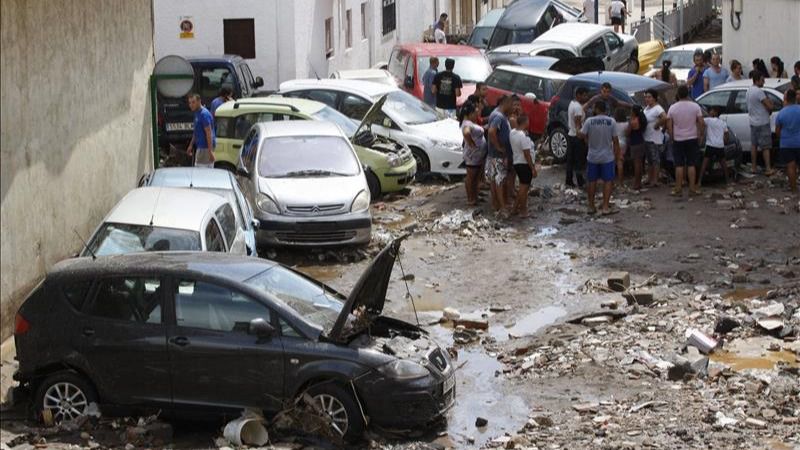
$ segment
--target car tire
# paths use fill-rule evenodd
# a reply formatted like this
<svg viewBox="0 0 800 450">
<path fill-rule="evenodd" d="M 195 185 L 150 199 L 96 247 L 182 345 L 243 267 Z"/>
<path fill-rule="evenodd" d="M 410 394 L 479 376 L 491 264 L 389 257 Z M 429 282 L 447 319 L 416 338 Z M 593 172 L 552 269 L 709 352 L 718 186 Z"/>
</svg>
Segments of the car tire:
<svg viewBox="0 0 800 450">
<path fill-rule="evenodd" d="M 329 381 L 317 384 L 309 388 L 307 392 L 314 402 L 326 412 L 332 419 L 332 432 L 338 434 L 346 442 L 355 442 L 362 438 L 366 425 L 361 410 L 350 389 L 334 382 Z M 339 429 L 345 423 L 344 430 Z M 331 417 L 330 413 L 337 413 Z"/>
<path fill-rule="evenodd" d="M 381 197 L 381 189 L 380 182 L 375 173 L 368 169 L 365 174 L 368 187 L 370 192 L 371 200 L 375 200 Z"/>
<path fill-rule="evenodd" d="M 550 151 L 555 161 L 560 163 L 566 160 L 568 140 L 567 137 L 567 131 L 562 127 L 559 126 L 552 129 L 549 134 L 549 143 Z"/>
<path fill-rule="evenodd" d="M 52 374 L 43 379 L 39 384 L 36 393 L 33 406 L 36 419 L 44 421 L 44 412 L 46 408 L 51 411 L 53 424 L 73 420 L 86 413 L 91 403 L 97 403 L 98 397 L 93 386 L 86 378 L 72 371 L 61 371 Z"/>
<path fill-rule="evenodd" d="M 631 73 L 636 74 L 638 74 L 640 69 L 640 64 L 638 58 L 636 58 L 632 57 L 630 63 L 632 67 Z"/>
<path fill-rule="evenodd" d="M 228 162 L 224 161 L 220 162 L 216 162 L 214 165 L 214 168 L 227 170 L 235 175 L 236 173 L 236 167 L 232 164 Z"/>
<path fill-rule="evenodd" d="M 427 175 L 431 169 L 430 165 L 430 161 L 426 153 L 422 150 L 418 148 L 414 147 L 410 147 L 412 154 L 417 162 L 417 168 L 416 177 L 418 181 L 421 177 Z"/>
</svg>

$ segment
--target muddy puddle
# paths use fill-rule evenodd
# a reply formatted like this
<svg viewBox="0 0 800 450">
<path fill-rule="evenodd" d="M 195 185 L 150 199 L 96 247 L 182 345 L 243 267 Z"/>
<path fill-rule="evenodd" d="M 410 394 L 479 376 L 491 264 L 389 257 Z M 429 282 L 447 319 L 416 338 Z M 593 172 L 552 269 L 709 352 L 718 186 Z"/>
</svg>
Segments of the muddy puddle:
<svg viewBox="0 0 800 450">
<path fill-rule="evenodd" d="M 526 315 L 519 319 L 515 323 L 505 326 L 499 325 L 490 327 L 490 333 L 499 341 L 504 341 L 510 338 L 516 338 L 528 335 L 532 335 L 544 327 L 554 323 L 560 318 L 566 315 L 567 310 L 559 306 L 547 306 L 530 314 Z"/>
<path fill-rule="evenodd" d="M 539 229 L 537 232 L 533 233 L 532 237 L 536 238 L 547 237 L 552 236 L 558 233 L 558 228 L 550 226 L 546 226 Z"/>
<path fill-rule="evenodd" d="M 778 363 L 784 363 L 791 367 L 800 368 L 800 363 L 798 363 L 797 356 L 791 352 L 786 350 L 768 351 L 761 356 L 755 356 L 731 352 L 716 352 L 710 356 L 710 360 L 730 366 L 732 370 L 739 371 L 751 369 L 760 370 L 771 370 L 775 368 Z"/>
</svg>

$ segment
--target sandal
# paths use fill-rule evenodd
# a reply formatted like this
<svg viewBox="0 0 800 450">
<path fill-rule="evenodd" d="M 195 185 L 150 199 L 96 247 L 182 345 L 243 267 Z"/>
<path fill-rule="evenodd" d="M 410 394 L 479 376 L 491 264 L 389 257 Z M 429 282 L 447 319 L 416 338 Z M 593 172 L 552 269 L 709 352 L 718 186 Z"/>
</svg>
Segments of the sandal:
<svg viewBox="0 0 800 450">
<path fill-rule="evenodd" d="M 675 197 L 682 197 L 682 189 L 673 188 L 670 192 L 669 195 Z"/>
</svg>

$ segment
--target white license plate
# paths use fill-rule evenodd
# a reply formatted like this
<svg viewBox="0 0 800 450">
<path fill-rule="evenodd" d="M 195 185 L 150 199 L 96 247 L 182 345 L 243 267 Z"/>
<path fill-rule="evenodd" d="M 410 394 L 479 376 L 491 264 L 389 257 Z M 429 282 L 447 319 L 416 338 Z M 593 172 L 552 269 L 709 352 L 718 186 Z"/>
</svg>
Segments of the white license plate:
<svg viewBox="0 0 800 450">
<path fill-rule="evenodd" d="M 444 381 L 443 390 L 444 395 L 454 388 L 455 382 L 455 376 L 453 375 Z"/>
<path fill-rule="evenodd" d="M 193 125 L 192 121 L 187 123 L 167 123 L 166 125 L 166 129 L 168 132 L 171 131 L 192 131 L 193 129 Z"/>
</svg>

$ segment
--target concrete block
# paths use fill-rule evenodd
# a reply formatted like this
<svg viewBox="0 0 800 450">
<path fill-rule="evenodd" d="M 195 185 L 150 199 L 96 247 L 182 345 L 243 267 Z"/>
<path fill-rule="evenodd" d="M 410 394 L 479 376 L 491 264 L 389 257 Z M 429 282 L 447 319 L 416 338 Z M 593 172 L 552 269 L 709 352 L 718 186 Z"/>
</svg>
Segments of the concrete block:
<svg viewBox="0 0 800 450">
<path fill-rule="evenodd" d="M 607 280 L 607 284 L 609 288 L 615 291 L 620 292 L 624 291 L 630 287 L 630 276 L 628 272 L 614 272 L 609 275 Z"/>
</svg>

